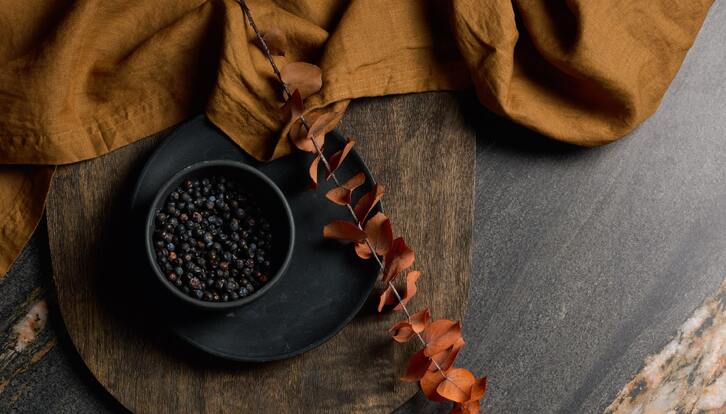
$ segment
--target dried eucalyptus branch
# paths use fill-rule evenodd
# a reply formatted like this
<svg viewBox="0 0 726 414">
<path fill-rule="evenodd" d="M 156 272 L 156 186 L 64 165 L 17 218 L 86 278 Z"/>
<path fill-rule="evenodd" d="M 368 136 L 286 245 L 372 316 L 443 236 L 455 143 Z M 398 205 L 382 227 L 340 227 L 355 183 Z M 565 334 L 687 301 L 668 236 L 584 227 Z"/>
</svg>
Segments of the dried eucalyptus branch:
<svg viewBox="0 0 726 414">
<path fill-rule="evenodd" d="M 465 378 L 452 378 L 447 371 L 434 357 L 441 354 L 431 355 L 425 355 L 425 351 L 432 346 L 431 341 L 427 341 L 422 334 L 423 330 L 413 328 L 417 323 L 406 305 L 406 301 L 393 283 L 393 279 L 406 268 L 399 269 L 395 268 L 395 273 L 391 276 L 386 281 L 388 288 L 397 301 L 397 309 L 403 310 L 412 333 L 423 346 L 423 358 L 427 361 L 425 366 L 420 364 L 417 368 L 419 380 L 428 370 L 428 365 L 433 364 L 442 379 L 438 382 L 444 381 L 454 387 L 453 392 L 445 392 L 449 398 L 443 397 L 457 403 L 453 412 L 474 414 L 479 411 L 479 400 L 484 394 L 486 386 L 486 377 L 474 382 L 472 374 L 461 368 L 449 368 Z M 285 81 L 285 77 L 273 58 L 273 54 L 263 33 L 256 24 L 249 8 L 244 0 L 239 0 L 240 6 L 255 34 L 257 42 L 269 62 L 278 80 L 282 86 L 284 97 L 287 103 L 291 103 L 293 112 L 292 119 L 298 119 L 307 132 L 305 137 L 311 144 L 317 157 L 324 165 L 327 178 L 332 179 L 337 189 L 353 190 L 344 186 L 335 174 L 335 170 L 345 156 L 343 153 L 334 167 L 322 150 L 322 141 L 318 142 L 319 136 L 311 133 L 316 126 L 316 122 L 309 122 L 302 113 L 302 98 L 297 89 L 291 91 L 291 86 Z M 379 267 L 379 274 L 383 274 L 386 280 L 387 262 L 379 257 L 376 247 L 364 230 L 364 222 L 366 214 L 360 218 L 350 200 L 339 203 L 347 209 L 353 221 L 353 225 L 363 236 L 359 238 L 358 243 L 363 243 L 370 252 L 370 256 L 375 259 Z M 447 340 L 451 342 L 451 348 L 446 341 L 445 343 L 449 353 L 444 356 L 449 360 L 449 367 L 452 363 L 463 343 L 459 331 L 461 325 L 457 323 L 453 325 L 459 328 L 454 335 L 449 334 Z M 368 212 L 377 204 L 379 196 L 378 198 L 372 197 L 373 202 L 368 208 Z M 425 319 L 424 324 L 428 323 L 428 311 L 425 311 Z M 445 337 L 450 331 L 445 331 L 439 337 Z M 380 308 L 384 303 L 385 291 L 381 301 Z M 328 130 L 323 129 L 322 133 L 324 141 L 324 135 Z M 400 239 L 403 247 L 407 249 L 404 242 Z M 354 236 L 349 236 L 351 241 L 355 240 Z M 452 321 L 440 320 L 435 322 L 448 322 Z M 436 384 L 437 391 L 442 385 Z M 294 116 L 296 105 L 298 114 Z M 421 373 L 421 365 L 425 372 Z M 423 382 L 421 378 L 421 384 L 423 389 Z M 410 360 L 409 369 L 412 365 Z M 459 344 L 457 349 L 455 344 Z M 416 358 L 416 354 L 412 359 Z"/>
<path fill-rule="evenodd" d="M 282 86 L 287 99 L 292 95 L 287 84 L 282 79 L 281 74 L 269 50 L 267 44 L 257 26 L 246 3 L 243 0 L 240 4 L 259 42 L 262 46 L 265 55 L 271 64 L 274 72 Z M 330 164 L 319 145 L 312 139 L 317 154 L 321 159 L 329 175 L 333 180 L 337 187 L 342 186 L 334 171 L 331 169 Z M 411 315 L 395 285 L 391 282 L 388 283 L 407 317 L 410 321 Z M 362 224 L 355 214 L 353 207 L 350 203 L 346 203 L 345 205 L 356 225 L 359 229 L 363 230 Z M 373 258 L 378 262 L 380 272 L 384 271 L 384 264 L 378 255 L 373 254 Z M 420 333 L 416 333 L 417 337 L 424 346 L 428 345 Z M 300 119 L 306 128 L 310 129 L 310 125 L 301 114 Z M 368 237 L 364 240 L 370 250 L 375 251 Z M 447 378 L 436 361 L 433 362 L 443 377 Z"/>
</svg>

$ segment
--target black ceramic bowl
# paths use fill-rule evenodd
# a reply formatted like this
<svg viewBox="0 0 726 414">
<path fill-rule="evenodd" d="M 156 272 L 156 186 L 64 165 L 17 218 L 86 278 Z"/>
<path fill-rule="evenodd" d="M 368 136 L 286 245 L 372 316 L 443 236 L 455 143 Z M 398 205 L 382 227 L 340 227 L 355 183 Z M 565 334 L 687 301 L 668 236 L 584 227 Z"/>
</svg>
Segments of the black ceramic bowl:
<svg viewBox="0 0 726 414">
<path fill-rule="evenodd" d="M 295 228 L 290 207 L 281 190 L 268 177 L 249 165 L 233 161 L 220 160 L 216 161 L 203 161 L 187 167 L 177 173 L 159 189 L 146 216 L 145 241 L 147 257 L 158 280 L 171 294 L 186 303 L 202 309 L 213 310 L 227 309 L 243 305 L 257 299 L 275 285 L 286 271 L 292 255 L 295 236 Z M 223 176 L 229 180 L 236 181 L 247 192 L 256 196 L 258 205 L 265 213 L 270 223 L 273 240 L 270 259 L 272 271 L 266 284 L 265 284 L 249 296 L 228 302 L 209 302 L 190 297 L 167 280 L 157 262 L 152 239 L 155 228 L 155 216 L 171 192 L 187 179 L 194 179 L 212 175 Z"/>
</svg>

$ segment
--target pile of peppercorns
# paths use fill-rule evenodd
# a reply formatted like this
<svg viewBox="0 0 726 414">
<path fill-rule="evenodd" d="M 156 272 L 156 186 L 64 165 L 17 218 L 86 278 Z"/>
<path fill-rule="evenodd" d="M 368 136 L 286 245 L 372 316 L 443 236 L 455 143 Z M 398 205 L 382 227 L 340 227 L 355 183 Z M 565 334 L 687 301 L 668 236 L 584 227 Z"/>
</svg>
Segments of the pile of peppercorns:
<svg viewBox="0 0 726 414">
<path fill-rule="evenodd" d="M 252 294 L 267 282 L 271 268 L 269 257 L 272 240 L 269 223 L 251 195 L 241 190 L 237 183 L 222 176 L 211 176 L 198 179 L 187 180 L 171 192 L 155 216 L 155 227 L 152 238 L 157 262 L 167 280 L 191 297 L 204 301 L 225 302 L 245 297 Z"/>
</svg>

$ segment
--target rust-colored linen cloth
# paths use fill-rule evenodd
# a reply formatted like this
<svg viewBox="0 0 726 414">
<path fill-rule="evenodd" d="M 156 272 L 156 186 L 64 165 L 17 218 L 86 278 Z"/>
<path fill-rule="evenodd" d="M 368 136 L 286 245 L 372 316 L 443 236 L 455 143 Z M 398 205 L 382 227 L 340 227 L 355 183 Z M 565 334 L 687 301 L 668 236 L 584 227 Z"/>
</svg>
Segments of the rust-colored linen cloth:
<svg viewBox="0 0 726 414">
<path fill-rule="evenodd" d="M 582 145 L 600 145 L 621 137 L 653 112 L 678 69 L 709 8 L 712 0 L 613 0 L 605 2 L 582 0 L 461 0 L 439 1 L 405 0 L 278 0 L 248 2 L 262 30 L 276 25 L 286 33 L 290 46 L 280 62 L 302 60 L 317 63 L 323 70 L 324 88 L 305 102 L 308 110 L 332 105 L 341 111 L 352 98 L 437 90 L 453 90 L 474 86 L 483 106 L 554 138 Z M 180 122 L 201 110 L 248 153 L 262 160 L 285 155 L 290 149 L 276 112 L 280 98 L 264 55 L 247 41 L 253 37 L 238 4 L 231 0 L 127 0 L 48 1 L 4 1 L 0 6 L 0 204 L 0 274 L 4 274 L 39 221 L 55 165 L 97 157 Z"/>
</svg>

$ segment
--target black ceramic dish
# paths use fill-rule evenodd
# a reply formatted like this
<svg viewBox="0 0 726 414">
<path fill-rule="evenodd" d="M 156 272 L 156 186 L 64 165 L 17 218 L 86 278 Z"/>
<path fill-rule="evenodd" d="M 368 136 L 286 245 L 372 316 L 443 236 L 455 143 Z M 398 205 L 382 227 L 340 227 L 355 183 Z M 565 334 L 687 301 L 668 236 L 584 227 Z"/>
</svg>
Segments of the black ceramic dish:
<svg viewBox="0 0 726 414">
<path fill-rule="evenodd" d="M 328 201 L 324 195 L 333 185 L 323 179 L 317 191 L 309 191 L 308 167 L 313 158 L 312 154 L 298 152 L 269 163 L 257 163 L 201 115 L 178 127 L 152 155 L 141 172 L 132 199 L 132 215 L 137 225 L 131 238 L 143 245 L 146 215 L 159 189 L 178 171 L 197 162 L 208 160 L 233 160 L 254 167 L 273 181 L 285 195 L 293 215 L 295 226 L 295 239 L 292 256 L 286 273 L 265 295 L 241 307 L 221 312 L 204 312 L 189 306 L 173 306 L 178 300 L 169 301 L 170 305 L 160 305 L 153 294 L 149 311 L 163 319 L 159 323 L 191 345 L 208 353 L 231 360 L 259 362 L 289 358 L 320 345 L 340 331 L 360 310 L 373 288 L 378 274 L 374 260 L 363 261 L 356 257 L 352 247 L 321 238 L 324 225 L 335 219 L 350 219 L 346 210 Z M 374 181 L 359 155 L 353 150 L 337 173 L 343 181 L 361 171 L 366 174 L 366 182 L 357 192 L 358 196 L 371 189 Z M 144 266 L 137 271 L 143 280 L 158 286 L 143 249 L 139 249 L 137 262 Z M 332 132 L 326 139 L 326 154 L 336 151 L 344 145 L 344 137 Z"/>
<path fill-rule="evenodd" d="M 292 213 L 285 197 L 277 186 L 266 176 L 253 167 L 235 161 L 220 160 L 216 161 L 203 161 L 184 168 L 167 181 L 158 192 L 147 214 L 146 223 L 145 244 L 150 266 L 162 285 L 183 302 L 203 309 L 214 310 L 228 309 L 249 303 L 269 291 L 285 272 L 292 256 L 295 234 L 295 229 Z M 221 176 L 241 184 L 246 191 L 255 196 L 260 206 L 270 220 L 274 243 L 270 258 L 273 271 L 266 284 L 249 296 L 226 302 L 213 302 L 200 300 L 187 295 L 167 280 L 157 262 L 152 238 L 155 227 L 155 215 L 163 206 L 169 194 L 185 180 L 211 176 Z"/>
</svg>

